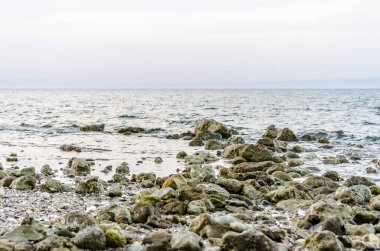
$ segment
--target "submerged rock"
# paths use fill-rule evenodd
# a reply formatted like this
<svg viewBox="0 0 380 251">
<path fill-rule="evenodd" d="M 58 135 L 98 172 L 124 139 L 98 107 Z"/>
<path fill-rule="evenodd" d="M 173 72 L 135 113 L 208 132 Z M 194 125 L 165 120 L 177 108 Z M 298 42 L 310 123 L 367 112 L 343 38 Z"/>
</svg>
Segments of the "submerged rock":
<svg viewBox="0 0 380 251">
<path fill-rule="evenodd" d="M 59 146 L 60 150 L 67 152 L 73 151 L 76 152 L 81 152 L 81 148 L 73 145 L 63 144 L 65 145 L 61 145 L 60 148 Z"/>
<path fill-rule="evenodd" d="M 92 124 L 88 125 L 80 126 L 80 131 L 89 131 L 100 132 L 104 131 L 105 125 L 103 124 Z"/>
<path fill-rule="evenodd" d="M 140 127 L 125 127 L 127 128 L 122 128 L 118 130 L 118 134 L 119 133 L 126 135 L 130 135 L 136 133 L 141 133 L 145 132 L 145 129 Z"/>
</svg>

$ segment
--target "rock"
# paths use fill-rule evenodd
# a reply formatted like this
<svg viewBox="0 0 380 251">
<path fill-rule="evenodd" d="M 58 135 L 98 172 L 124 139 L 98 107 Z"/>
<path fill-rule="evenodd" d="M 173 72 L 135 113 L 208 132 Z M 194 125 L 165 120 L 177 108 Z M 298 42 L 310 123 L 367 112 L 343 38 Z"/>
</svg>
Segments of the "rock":
<svg viewBox="0 0 380 251">
<path fill-rule="evenodd" d="M 0 171 L 0 180 L 6 177 L 8 177 L 8 174 L 5 172 L 1 170 Z"/>
<path fill-rule="evenodd" d="M 321 176 L 316 176 L 312 177 L 309 177 L 302 183 L 313 188 L 328 187 L 334 189 L 335 189 L 340 186 L 339 185 L 331 180 L 331 179 Z"/>
<path fill-rule="evenodd" d="M 106 238 L 106 246 L 110 248 L 123 248 L 126 243 L 126 238 L 121 234 L 119 230 L 110 228 L 111 229 L 107 229 L 104 233 Z"/>
<path fill-rule="evenodd" d="M 358 225 L 366 223 L 373 224 L 376 219 L 376 215 L 373 213 L 366 211 L 361 211 L 357 212 L 353 220 L 358 224 L 360 224 Z"/>
<path fill-rule="evenodd" d="M 294 141 L 298 141 L 298 139 L 296 135 L 295 135 L 293 131 L 292 132 L 289 128 L 285 128 L 281 130 L 278 134 L 277 139 L 283 141 L 289 142 Z"/>
<path fill-rule="evenodd" d="M 241 195 L 242 195 L 252 200 L 254 200 L 259 196 L 262 194 L 253 186 L 249 184 L 244 184 L 242 191 L 241 190 Z"/>
<path fill-rule="evenodd" d="M 292 181 L 292 180 L 291 176 L 287 173 L 282 171 L 276 171 L 272 173 L 272 176 L 278 179 L 285 181 Z"/>
<path fill-rule="evenodd" d="M 146 245 L 146 249 L 147 251 L 151 251 L 170 250 L 171 248 L 170 242 L 172 238 L 172 237 L 169 233 L 162 231 L 159 231 L 151 233 L 148 236 L 143 239 L 142 243 Z M 135 251 L 139 251 L 143 250 L 145 251 L 145 249 L 138 249 Z"/>
<path fill-rule="evenodd" d="M 180 174 L 174 174 L 170 176 L 169 176 L 164 183 L 163 182 L 162 188 L 165 188 L 170 187 L 176 190 L 180 187 L 185 186 L 187 183 L 185 178 Z"/>
<path fill-rule="evenodd" d="M 185 159 L 186 156 L 188 156 L 186 152 L 182 151 L 181 151 L 177 153 L 176 158 L 179 159 Z"/>
<path fill-rule="evenodd" d="M 8 176 L 0 180 L 0 186 L 3 187 L 10 187 L 10 186 L 12 183 L 16 178 L 17 177 L 12 176 Z"/>
<path fill-rule="evenodd" d="M 367 179 L 368 178 L 357 176 L 352 176 L 344 182 L 344 185 L 348 187 L 350 187 L 356 185 L 361 185 L 370 186 L 375 185 L 375 184 Z"/>
<path fill-rule="evenodd" d="M 281 244 L 277 243 L 272 240 L 262 232 L 256 229 L 250 229 L 240 233 L 228 232 L 223 235 L 222 242 L 222 250 L 231 250 L 242 251 L 246 250 L 259 251 L 282 251 L 289 250 Z"/>
<path fill-rule="evenodd" d="M 211 140 L 206 141 L 205 145 L 204 145 L 206 150 L 216 150 L 223 149 L 223 145 L 219 140 L 213 139 L 209 139 Z"/>
<path fill-rule="evenodd" d="M 276 138 L 278 134 L 278 130 L 277 129 L 275 126 L 276 125 L 270 125 L 266 130 L 265 135 L 264 133 L 263 137 L 273 138 L 272 139 Z"/>
<path fill-rule="evenodd" d="M 345 156 L 341 155 L 336 155 L 338 156 L 334 156 L 324 157 L 323 159 L 323 163 L 326 164 L 334 164 L 334 165 L 338 164 L 349 163 L 349 162 L 346 158 Z"/>
<path fill-rule="evenodd" d="M 222 140 L 223 138 L 223 137 L 220 133 L 216 133 L 207 131 L 203 131 L 196 135 L 194 139 L 197 139 L 202 141 L 215 140 Z"/>
<path fill-rule="evenodd" d="M 107 174 L 112 171 L 112 167 L 113 169 L 112 165 L 108 165 L 102 169 L 101 172 L 105 173 L 106 174 Z"/>
<path fill-rule="evenodd" d="M 341 180 L 341 178 L 337 172 L 335 171 L 329 171 L 325 172 L 322 176 L 330 179 L 331 180 L 336 182 Z"/>
<path fill-rule="evenodd" d="M 77 233 L 73 240 L 73 243 L 80 248 L 90 250 L 104 250 L 106 247 L 106 237 L 104 233 L 99 227 L 95 226 L 91 226 L 82 230 Z"/>
<path fill-rule="evenodd" d="M 335 216 L 340 216 L 343 220 L 352 219 L 352 211 L 351 207 L 345 204 L 331 200 L 327 200 L 325 201 L 319 201 L 309 207 L 304 218 L 306 220 L 309 222 L 314 223 L 314 224 Z"/>
<path fill-rule="evenodd" d="M 189 227 L 189 231 L 193 232 L 201 236 L 201 237 L 214 238 L 220 238 L 224 235 L 223 234 L 230 230 L 230 228 L 229 227 L 222 224 L 217 221 L 210 215 L 206 213 L 205 213 L 198 216 L 192 220 L 190 225 Z"/>
<path fill-rule="evenodd" d="M 296 199 L 308 200 L 312 200 L 314 196 L 313 192 L 302 184 L 292 183 L 294 184 L 288 184 L 287 186 L 283 187 L 279 187 L 278 189 L 268 192 L 265 197 L 269 199 L 271 202 L 276 203 L 283 200 Z"/>
<path fill-rule="evenodd" d="M 274 162 L 270 161 L 264 161 L 262 162 L 255 163 L 247 162 L 241 163 L 232 168 L 232 171 L 235 173 L 244 173 L 260 171 L 267 171 L 270 166 L 271 168 L 274 164 Z"/>
<path fill-rule="evenodd" d="M 216 198 L 223 201 L 229 198 L 230 194 L 229 192 L 220 186 L 216 184 L 208 183 L 202 183 L 198 185 L 197 184 L 197 188 L 202 189 L 209 197 Z"/>
<path fill-rule="evenodd" d="M 345 227 L 346 233 L 347 235 L 362 236 L 370 234 L 375 234 L 375 229 L 373 225 L 369 224 L 355 225 L 349 224 L 345 224 L 344 229 Z"/>
<path fill-rule="evenodd" d="M 122 193 L 121 188 L 119 184 L 118 184 L 111 186 L 107 188 L 107 196 L 112 197 L 118 197 L 122 196 Z"/>
<path fill-rule="evenodd" d="M 140 202 L 135 204 L 134 204 L 131 210 L 132 219 L 134 223 L 146 223 L 148 218 L 150 215 L 154 215 L 156 210 L 151 202 Z"/>
<path fill-rule="evenodd" d="M 273 158 L 272 153 L 268 150 L 260 149 L 256 146 L 251 144 L 234 144 L 236 145 L 231 145 L 226 147 L 222 153 L 222 157 L 232 159 L 238 157 L 242 157 L 248 161 L 249 162 L 254 162 L 269 161 L 273 160 Z"/>
<path fill-rule="evenodd" d="M 104 189 L 102 184 L 98 179 L 98 177 L 89 177 L 89 178 L 83 181 L 80 181 L 75 190 L 76 193 L 81 194 L 100 194 Z"/>
<path fill-rule="evenodd" d="M 190 165 L 205 164 L 214 162 L 220 159 L 213 154 L 209 152 L 203 151 L 197 151 L 192 155 L 185 157 L 185 163 L 186 165 Z"/>
<path fill-rule="evenodd" d="M 161 157 L 156 157 L 154 161 L 156 164 L 161 164 L 163 161 Z"/>
<path fill-rule="evenodd" d="M 288 166 L 291 167 L 295 167 L 303 165 L 303 161 L 299 159 L 292 159 L 288 161 Z"/>
<path fill-rule="evenodd" d="M 74 247 L 72 243 L 70 241 L 63 237 L 62 236 L 52 235 L 41 241 L 36 244 L 35 249 L 36 251 L 40 251 L 59 250 L 70 250 L 74 249 Z M 20 249 L 20 251 L 23 250 L 29 250 L 24 248 L 22 249 Z M 32 249 L 34 248 L 30 249 L 31 250 L 34 250 Z"/>
<path fill-rule="evenodd" d="M 129 175 L 130 171 L 128 164 L 126 162 L 122 162 L 119 166 L 118 165 L 115 171 L 118 174 Z"/>
<path fill-rule="evenodd" d="M 194 200 L 189 203 L 187 209 L 187 213 L 190 214 L 198 215 L 207 212 L 207 208 L 205 204 L 202 200 Z"/>
<path fill-rule="evenodd" d="M 335 234 L 329 231 L 320 231 L 322 232 L 317 232 L 311 233 L 308 237 L 305 242 L 304 248 L 307 248 L 313 250 L 318 250 L 322 251 L 326 250 L 333 251 L 341 251 L 345 250 L 343 245 L 338 239 L 335 235 Z"/>
<path fill-rule="evenodd" d="M 58 192 L 62 192 L 64 191 L 64 187 L 59 181 L 49 178 L 41 181 L 40 191 L 43 192 L 54 193 Z"/>
<path fill-rule="evenodd" d="M 140 173 L 136 175 L 134 173 L 132 176 L 132 181 L 135 181 L 142 184 L 143 183 L 146 181 L 152 181 L 150 182 L 155 183 L 156 181 L 156 176 L 155 174 L 151 172 L 152 173 Z"/>
<path fill-rule="evenodd" d="M 155 215 L 150 215 L 147 220 L 146 223 L 146 224 L 155 228 L 159 228 L 166 229 L 171 228 L 172 225 L 170 221 L 166 220 Z"/>
<path fill-rule="evenodd" d="M 203 143 L 201 139 L 195 138 L 189 142 L 189 146 L 195 147 L 198 146 L 203 146 Z"/>
<path fill-rule="evenodd" d="M 130 135 L 136 133 L 141 133 L 145 132 L 145 129 L 140 127 L 124 127 L 126 128 L 122 128 L 118 130 L 118 134 L 119 133 L 126 135 Z"/>
<path fill-rule="evenodd" d="M 104 131 L 105 125 L 103 124 L 92 124 L 88 125 L 80 126 L 80 131 L 89 131 L 100 132 Z"/>
<path fill-rule="evenodd" d="M 77 232 L 90 226 L 94 226 L 95 224 L 95 222 L 93 218 L 87 215 L 75 212 L 70 212 L 66 215 L 65 220 L 65 224 L 67 225 L 67 229 L 70 231 Z"/>
<path fill-rule="evenodd" d="M 299 209 L 305 209 L 309 207 L 309 206 L 313 204 L 313 201 L 311 200 L 297 199 L 289 199 L 285 200 L 279 201 L 276 206 L 284 209 L 287 211 L 291 212 L 295 212 Z"/>
<path fill-rule="evenodd" d="M 216 176 L 214 168 L 211 166 L 207 166 L 196 165 L 189 167 L 185 170 L 188 171 L 190 168 L 190 174 L 191 178 L 195 179 L 200 182 L 209 182 L 215 180 L 215 176 Z"/>
<path fill-rule="evenodd" d="M 380 211 L 380 195 L 377 195 L 379 196 L 373 197 L 370 201 L 369 206 L 369 210 L 378 211 Z"/>
<path fill-rule="evenodd" d="M 181 138 L 182 137 L 178 134 L 170 134 L 172 135 L 168 135 L 167 134 L 166 139 L 172 139 L 176 140 Z"/>
<path fill-rule="evenodd" d="M 375 168 L 371 167 L 368 167 L 365 169 L 366 173 L 377 173 L 377 170 Z"/>
<path fill-rule="evenodd" d="M 69 162 L 68 166 L 71 168 L 75 171 L 75 175 L 80 175 L 78 176 L 86 175 L 90 174 L 91 170 L 91 166 L 89 162 L 83 159 L 79 158 L 72 158 Z"/>
<path fill-rule="evenodd" d="M 235 179 L 229 179 L 221 178 L 216 181 L 216 184 L 226 189 L 228 192 L 238 194 L 240 193 L 243 187 L 243 184 L 239 181 Z"/>
<path fill-rule="evenodd" d="M 245 144 L 245 142 L 244 138 L 243 138 L 239 136 L 232 136 L 228 138 L 226 143 L 227 145 L 240 144 Z"/>
<path fill-rule="evenodd" d="M 172 237 L 170 243 L 172 251 L 173 250 L 195 251 L 201 251 L 202 249 L 202 238 L 196 234 L 192 232 L 181 230 L 181 231 L 174 233 Z"/>
<path fill-rule="evenodd" d="M 22 176 L 12 181 L 11 185 L 9 186 L 13 189 L 18 190 L 31 190 L 35 188 L 36 184 L 36 178 L 32 176 Z"/>
<path fill-rule="evenodd" d="M 34 167 L 30 167 L 28 168 L 24 168 L 18 171 L 16 175 L 17 177 L 26 176 L 34 176 L 35 178 L 36 174 L 35 169 Z"/>
<path fill-rule="evenodd" d="M 196 126 L 195 129 L 195 134 L 197 135 L 205 131 L 215 133 L 219 133 L 224 137 L 222 138 L 227 138 L 231 136 L 232 134 L 231 130 L 230 130 L 224 125 L 223 124 L 212 119 L 204 119 L 199 121 L 198 121 Z"/>
<path fill-rule="evenodd" d="M 72 151 L 77 152 L 81 152 L 81 148 L 73 145 L 63 144 L 65 145 L 62 145 L 58 148 L 61 148 L 59 149 L 66 152 L 70 152 Z"/>
<path fill-rule="evenodd" d="M 111 205 L 104 208 L 98 213 L 96 217 L 97 221 L 110 221 L 120 223 L 132 223 L 132 217 L 130 212 L 127 207 L 120 205 L 115 204 L 111 204 Z"/>
<path fill-rule="evenodd" d="M 36 227 L 32 224 L 33 225 L 26 224 L 22 225 L 0 237 L 0 239 L 5 239 L 10 241 L 17 242 L 38 241 L 43 239 L 44 238 L 44 234 L 41 230 L 41 229 Z"/>
<path fill-rule="evenodd" d="M 345 234 L 344 223 L 344 221 L 338 216 L 334 216 L 324 220 L 320 223 L 319 224 L 314 226 L 313 228 L 313 232 L 319 231 L 318 232 L 326 230 L 333 232 L 335 234 L 340 236 Z"/>
<path fill-rule="evenodd" d="M 46 164 L 44 165 L 43 165 L 41 169 L 41 173 L 45 175 L 45 176 L 49 176 L 54 174 L 54 172 L 50 166 Z"/>
</svg>

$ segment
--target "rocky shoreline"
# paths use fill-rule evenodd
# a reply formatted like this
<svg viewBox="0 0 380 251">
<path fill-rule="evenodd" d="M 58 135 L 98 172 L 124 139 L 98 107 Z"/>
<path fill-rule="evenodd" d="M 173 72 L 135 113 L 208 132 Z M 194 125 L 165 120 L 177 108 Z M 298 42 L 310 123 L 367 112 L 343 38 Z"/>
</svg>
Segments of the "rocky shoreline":
<svg viewBox="0 0 380 251">
<path fill-rule="evenodd" d="M 104 181 L 91 175 L 93 160 L 72 158 L 63 171 L 64 175 L 73 181 L 72 185 L 61 183 L 52 168 L 45 165 L 38 174 L 34 168 L 17 169 L 0 167 L 0 250 L 132 250 L 299 250 L 380 250 L 380 187 L 366 177 L 354 176 L 344 179 L 335 169 L 316 176 L 318 168 L 307 164 L 316 157 L 307 148 L 300 146 L 299 142 L 305 142 L 315 147 L 326 149 L 334 148 L 328 135 L 312 134 L 298 135 L 288 128 L 279 130 L 274 126 L 269 126 L 261 138 L 253 144 L 247 143 L 237 132 L 214 120 L 206 119 L 198 122 L 193 133 L 167 135 L 167 139 L 173 140 L 182 138 L 189 140 L 189 146 L 202 146 L 206 149 L 189 155 L 182 151 L 177 154 L 177 159 L 185 164 L 183 171 L 164 177 L 158 177 L 153 173 L 130 174 L 128 163 L 122 163 L 114 169 L 110 166 L 105 167 L 101 172 L 113 173 L 112 180 Z M 338 165 L 356 160 L 342 154 L 323 157 L 323 165 Z M 145 129 L 129 127 L 118 132 L 126 136 L 136 133 L 144 133 Z M 103 131 L 105 124 L 82 126 L 81 131 Z M 367 173 L 377 172 L 380 167 L 380 161 L 375 159 L 366 168 Z M 60 150 L 79 152 L 80 148 L 64 144 Z M 228 167 L 213 164 L 221 159 L 226 160 L 232 165 Z M 17 154 L 10 154 L 7 161 L 17 162 Z M 165 164 L 165 160 L 157 156 L 154 162 Z M 338 137 L 344 136 L 344 131 L 336 131 Z"/>
</svg>

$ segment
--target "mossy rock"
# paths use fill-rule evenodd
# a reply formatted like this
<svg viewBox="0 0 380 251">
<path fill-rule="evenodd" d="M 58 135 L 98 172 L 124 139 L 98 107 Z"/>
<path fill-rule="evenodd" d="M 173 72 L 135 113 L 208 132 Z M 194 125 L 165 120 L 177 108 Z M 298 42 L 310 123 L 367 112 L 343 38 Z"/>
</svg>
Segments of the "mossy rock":
<svg viewBox="0 0 380 251">
<path fill-rule="evenodd" d="M 118 248 L 122 247 L 126 244 L 126 240 L 125 238 L 118 230 L 114 229 L 108 229 L 105 231 L 106 241 L 106 246 L 112 248 Z"/>
</svg>

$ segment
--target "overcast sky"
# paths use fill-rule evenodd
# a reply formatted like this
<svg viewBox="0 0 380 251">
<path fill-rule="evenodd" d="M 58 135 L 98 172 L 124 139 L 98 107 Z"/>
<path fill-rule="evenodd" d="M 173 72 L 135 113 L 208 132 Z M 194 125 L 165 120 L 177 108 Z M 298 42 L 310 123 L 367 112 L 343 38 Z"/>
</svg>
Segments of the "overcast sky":
<svg viewBox="0 0 380 251">
<path fill-rule="evenodd" d="M 380 1 L 374 0 L 193 0 L 63 0 L 0 0 L 0 88 L 20 87 L 33 88 L 49 87 L 56 88 L 232 88 L 246 87 L 257 88 L 286 87 L 380 87 Z"/>
</svg>

